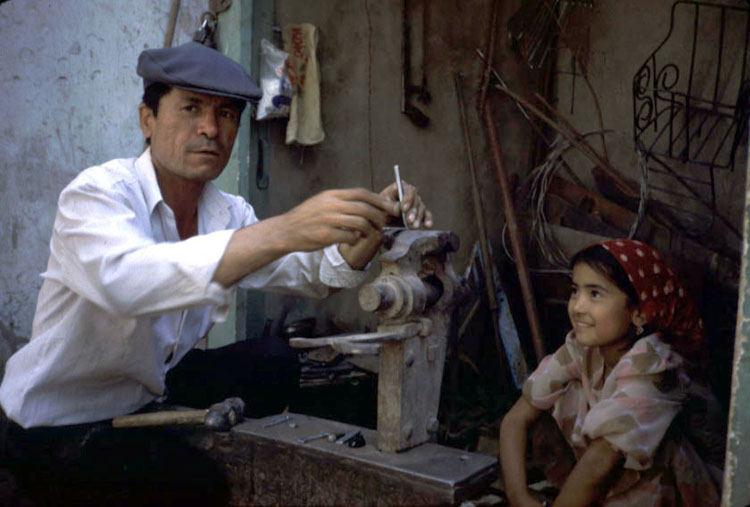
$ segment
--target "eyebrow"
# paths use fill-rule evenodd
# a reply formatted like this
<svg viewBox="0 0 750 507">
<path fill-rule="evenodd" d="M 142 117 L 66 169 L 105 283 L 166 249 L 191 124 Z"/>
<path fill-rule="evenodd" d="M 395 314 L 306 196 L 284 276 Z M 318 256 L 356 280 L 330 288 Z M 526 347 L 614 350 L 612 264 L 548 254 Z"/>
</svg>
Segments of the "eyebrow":
<svg viewBox="0 0 750 507">
<path fill-rule="evenodd" d="M 191 95 L 184 96 L 183 100 L 187 102 L 200 104 L 209 102 L 199 95 Z M 226 107 L 231 108 L 235 108 L 234 100 L 230 99 L 226 99 L 226 100 L 219 103 L 217 107 L 222 108 Z"/>
<path fill-rule="evenodd" d="M 596 284 L 583 284 L 582 288 L 587 289 L 595 289 L 600 290 L 608 293 L 610 291 L 603 286 Z M 573 286 L 579 287 L 575 282 L 571 282 Z"/>
<path fill-rule="evenodd" d="M 603 286 L 596 283 L 584 283 L 581 287 L 585 289 L 597 289 L 602 290 L 606 292 L 609 292 L 606 287 Z M 571 279 L 570 284 L 576 287 L 580 286 L 572 280 Z"/>
</svg>

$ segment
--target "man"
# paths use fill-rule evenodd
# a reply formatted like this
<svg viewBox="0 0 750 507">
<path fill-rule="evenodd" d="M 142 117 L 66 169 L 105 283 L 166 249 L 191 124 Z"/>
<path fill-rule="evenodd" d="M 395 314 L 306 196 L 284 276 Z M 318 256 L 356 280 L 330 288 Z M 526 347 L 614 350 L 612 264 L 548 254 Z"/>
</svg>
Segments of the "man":
<svg viewBox="0 0 750 507">
<path fill-rule="evenodd" d="M 39 298 L 30 342 L 9 359 L 0 391 L 0 404 L 9 418 L 23 428 L 91 423 L 132 412 L 168 396 L 167 374 L 208 331 L 213 323 L 226 317 L 234 287 L 278 290 L 321 298 L 337 288 L 357 286 L 379 245 L 382 227 L 400 212 L 395 184 L 376 194 L 363 189 L 332 190 L 318 194 L 282 215 L 258 221 L 251 206 L 239 197 L 222 193 L 210 182 L 221 174 L 231 154 L 245 102 L 259 99 L 259 90 L 239 64 L 211 49 L 193 42 L 175 48 L 147 50 L 140 55 L 138 69 L 146 90 L 139 109 L 140 127 L 150 146 L 139 159 L 118 159 L 87 169 L 62 191 L 50 245 L 51 253 Z M 407 185 L 403 207 L 411 227 L 432 226 L 431 216 L 412 187 Z"/>
</svg>

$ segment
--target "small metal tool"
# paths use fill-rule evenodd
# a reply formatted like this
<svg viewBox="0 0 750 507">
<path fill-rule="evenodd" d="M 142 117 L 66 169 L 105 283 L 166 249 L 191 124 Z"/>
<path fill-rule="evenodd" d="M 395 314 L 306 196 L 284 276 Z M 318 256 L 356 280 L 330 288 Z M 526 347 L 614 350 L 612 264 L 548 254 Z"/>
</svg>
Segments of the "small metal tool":
<svg viewBox="0 0 750 507">
<path fill-rule="evenodd" d="M 330 433 L 326 432 L 325 433 L 321 433 L 305 437 L 302 437 L 297 439 L 297 443 L 304 444 L 316 440 L 317 440 L 330 437 Z"/>
<path fill-rule="evenodd" d="M 346 445 L 350 448 L 357 448 L 365 446 L 366 444 L 364 437 L 361 433 L 357 433 L 353 438 L 348 441 Z"/>
<path fill-rule="evenodd" d="M 262 425 L 263 428 L 266 428 L 274 426 L 290 420 L 292 419 L 292 416 L 291 416 L 287 414 L 275 418 Z"/>
<path fill-rule="evenodd" d="M 354 430 L 345 434 L 336 440 L 336 444 L 343 444 L 348 443 L 349 440 L 353 439 L 356 435 L 362 433 L 358 430 Z"/>
<path fill-rule="evenodd" d="M 404 195 L 402 181 L 400 175 L 399 169 L 399 165 L 395 164 L 394 167 L 394 172 L 397 185 L 399 203 L 401 207 L 401 214 L 404 227 L 409 228 L 406 218 L 406 216 L 403 210 L 403 199 Z"/>
</svg>

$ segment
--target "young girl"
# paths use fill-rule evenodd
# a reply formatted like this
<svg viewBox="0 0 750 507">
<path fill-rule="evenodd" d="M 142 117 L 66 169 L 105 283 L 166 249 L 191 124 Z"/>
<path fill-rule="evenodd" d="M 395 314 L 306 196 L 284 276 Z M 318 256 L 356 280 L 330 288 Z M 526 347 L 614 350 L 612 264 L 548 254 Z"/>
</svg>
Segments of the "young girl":
<svg viewBox="0 0 750 507">
<path fill-rule="evenodd" d="M 582 506 L 586 505 L 629 506 L 674 505 L 707 507 L 720 504 L 719 476 L 699 456 L 694 447 L 673 421 L 684 405 L 691 385 L 685 369 L 688 360 L 695 359 L 703 344 L 703 325 L 685 288 L 658 253 L 641 242 L 623 239 L 594 244 L 572 257 L 572 289 L 567 309 L 573 328 L 555 354 L 545 357 L 523 387 L 523 394 L 501 422 L 500 456 L 506 493 L 513 506 Z M 574 455 L 568 468 L 560 464 L 561 453 L 549 453 L 544 457 L 552 466 L 547 466 L 547 479 L 560 489 L 553 502 L 539 502 L 527 488 L 526 463 L 527 433 L 545 411 L 549 411 Z M 549 440 L 548 431 L 542 438 Z"/>
</svg>

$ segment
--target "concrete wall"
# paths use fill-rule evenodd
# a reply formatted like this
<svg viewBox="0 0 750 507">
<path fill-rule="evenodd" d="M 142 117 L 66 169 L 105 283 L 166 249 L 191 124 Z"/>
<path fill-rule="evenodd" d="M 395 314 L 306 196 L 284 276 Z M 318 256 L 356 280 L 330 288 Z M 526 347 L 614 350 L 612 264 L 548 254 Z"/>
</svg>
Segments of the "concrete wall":
<svg viewBox="0 0 750 507">
<path fill-rule="evenodd" d="M 0 106 L 4 119 L 0 141 L 0 214 L 3 218 L 0 228 L 0 242 L 3 246 L 0 267 L 0 363 L 29 338 L 36 300 L 49 252 L 48 245 L 59 192 L 78 173 L 87 167 L 113 158 L 138 156 L 144 144 L 138 125 L 137 108 L 142 91 L 142 82 L 135 73 L 138 54 L 145 48 L 163 46 L 170 3 L 162 0 L 137 0 L 125 2 L 61 0 L 13 0 L 0 4 L 0 33 L 4 38 L 0 52 Z M 190 40 L 207 2 L 203 0 L 183 0 L 175 34 L 175 44 Z"/>
</svg>

